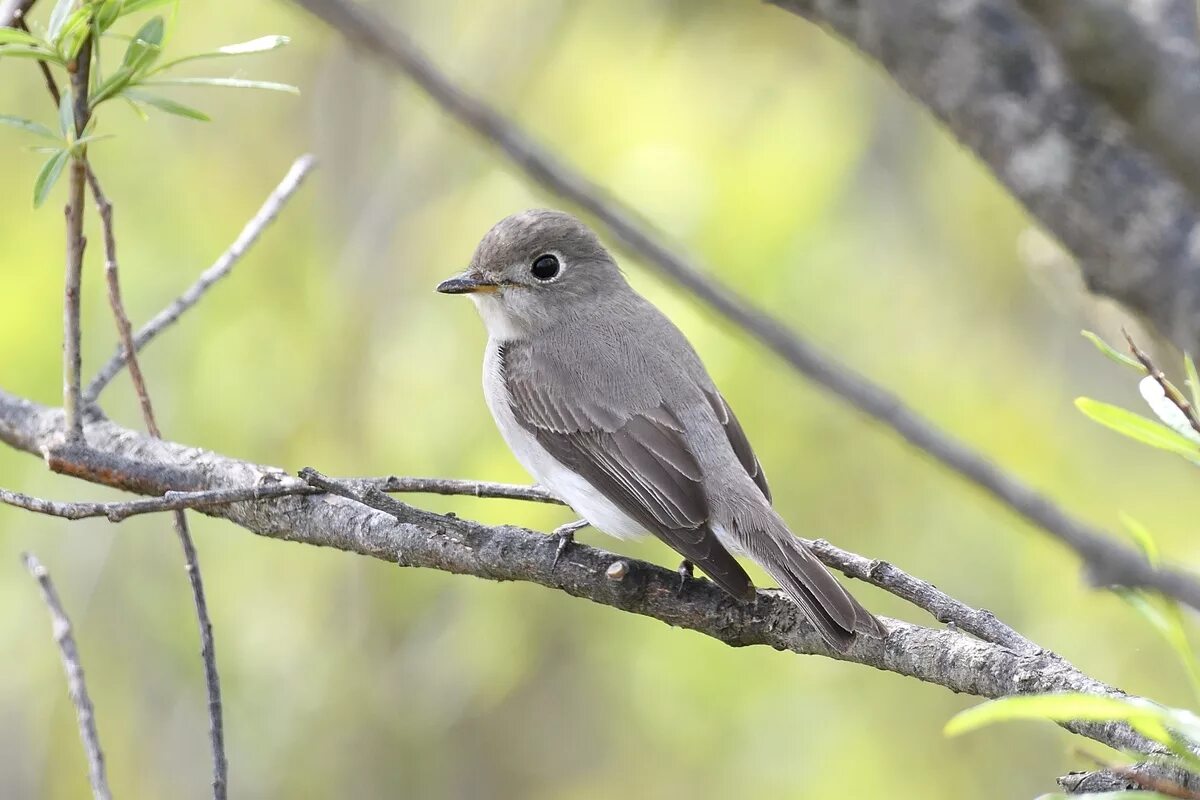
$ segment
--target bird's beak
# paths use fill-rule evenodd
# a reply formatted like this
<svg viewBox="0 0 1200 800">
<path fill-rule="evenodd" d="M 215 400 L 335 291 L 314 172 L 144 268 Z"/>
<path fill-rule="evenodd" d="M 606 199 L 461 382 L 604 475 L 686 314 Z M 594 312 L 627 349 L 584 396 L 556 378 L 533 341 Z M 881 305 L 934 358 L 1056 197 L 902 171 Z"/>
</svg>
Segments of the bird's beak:
<svg viewBox="0 0 1200 800">
<path fill-rule="evenodd" d="M 451 294 L 491 293 L 498 290 L 499 286 L 497 282 L 478 272 L 469 270 L 442 281 L 436 288 L 436 292 Z"/>
</svg>

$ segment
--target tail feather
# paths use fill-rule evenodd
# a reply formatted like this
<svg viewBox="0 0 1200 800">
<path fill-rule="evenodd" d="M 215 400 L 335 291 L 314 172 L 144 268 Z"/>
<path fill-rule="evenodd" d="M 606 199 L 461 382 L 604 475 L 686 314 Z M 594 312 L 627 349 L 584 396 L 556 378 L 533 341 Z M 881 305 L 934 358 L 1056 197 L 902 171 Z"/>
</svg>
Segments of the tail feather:
<svg viewBox="0 0 1200 800">
<path fill-rule="evenodd" d="M 780 532 L 758 532 L 742 538 L 745 551 L 764 569 L 799 606 L 827 643 L 843 653 L 851 646 L 857 633 L 882 638 L 886 633 L 879 621 L 856 600 L 802 542 L 785 529 Z"/>
</svg>

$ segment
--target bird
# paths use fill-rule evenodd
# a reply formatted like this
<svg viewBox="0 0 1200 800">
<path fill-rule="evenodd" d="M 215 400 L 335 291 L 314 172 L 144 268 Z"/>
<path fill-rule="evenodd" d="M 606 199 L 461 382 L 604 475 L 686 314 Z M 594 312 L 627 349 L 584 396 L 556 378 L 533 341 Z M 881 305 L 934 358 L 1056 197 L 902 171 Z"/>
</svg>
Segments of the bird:
<svg viewBox="0 0 1200 800">
<path fill-rule="evenodd" d="M 849 649 L 859 633 L 883 638 L 883 625 L 842 586 L 777 514 L 763 469 L 744 430 L 686 337 L 662 312 L 629 285 L 614 258 L 588 226 L 567 212 L 534 208 L 501 219 L 481 239 L 465 271 L 439 283 L 437 292 L 470 296 L 489 334 L 482 371 L 485 400 L 505 443 L 533 479 L 582 517 L 581 522 L 622 540 L 653 534 L 683 557 L 683 570 L 695 565 L 730 595 L 748 601 L 757 594 L 753 582 L 735 556 L 746 556 L 775 580 L 827 643 L 840 652 Z"/>
</svg>

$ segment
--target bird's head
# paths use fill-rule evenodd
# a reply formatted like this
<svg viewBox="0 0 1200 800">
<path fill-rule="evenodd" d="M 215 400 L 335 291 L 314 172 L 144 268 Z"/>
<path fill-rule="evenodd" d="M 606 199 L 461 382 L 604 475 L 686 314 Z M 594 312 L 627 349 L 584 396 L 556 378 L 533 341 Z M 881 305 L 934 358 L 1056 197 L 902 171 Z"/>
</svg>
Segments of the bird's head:
<svg viewBox="0 0 1200 800">
<path fill-rule="evenodd" d="M 504 340 L 524 337 L 550 326 L 567 323 L 583 310 L 594 308 L 629 288 L 614 260 L 589 228 L 571 215 L 557 211 L 539 209 L 521 212 L 501 220 L 484 237 L 477 247 L 467 270 L 440 283 L 436 291 L 449 294 L 468 294 L 475 302 L 491 335 Z"/>
</svg>

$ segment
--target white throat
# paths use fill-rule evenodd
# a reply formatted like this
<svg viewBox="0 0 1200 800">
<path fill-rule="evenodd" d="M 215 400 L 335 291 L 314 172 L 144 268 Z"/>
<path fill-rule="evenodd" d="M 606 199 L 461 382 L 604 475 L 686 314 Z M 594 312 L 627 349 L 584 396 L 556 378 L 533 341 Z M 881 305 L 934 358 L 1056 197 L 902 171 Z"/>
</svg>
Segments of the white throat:
<svg viewBox="0 0 1200 800">
<path fill-rule="evenodd" d="M 495 295 L 486 293 L 473 293 L 468 296 L 474 303 L 483 321 L 491 339 L 499 341 L 508 341 L 523 338 L 526 331 L 507 313 L 502 304 Z"/>
</svg>

